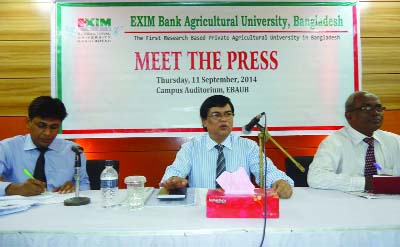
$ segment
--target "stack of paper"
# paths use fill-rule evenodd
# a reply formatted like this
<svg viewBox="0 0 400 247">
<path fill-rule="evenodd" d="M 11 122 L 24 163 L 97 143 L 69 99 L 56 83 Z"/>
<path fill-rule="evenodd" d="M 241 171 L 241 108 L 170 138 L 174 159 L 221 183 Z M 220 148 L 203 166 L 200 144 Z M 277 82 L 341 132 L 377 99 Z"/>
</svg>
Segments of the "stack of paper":
<svg viewBox="0 0 400 247">
<path fill-rule="evenodd" d="M 66 194 L 62 194 L 51 192 L 46 192 L 39 195 L 26 197 L 26 196 L 17 195 L 9 196 L 0 196 L 0 215 L 10 214 L 26 210 L 30 208 L 31 206 L 35 205 L 48 204 L 59 203 L 63 202 L 66 198 L 71 197 L 73 193 Z"/>
<path fill-rule="evenodd" d="M 27 210 L 28 209 L 33 205 L 34 205 L 38 202 L 31 200 L 1 200 L 0 203 L 0 215 L 5 215 Z"/>
</svg>

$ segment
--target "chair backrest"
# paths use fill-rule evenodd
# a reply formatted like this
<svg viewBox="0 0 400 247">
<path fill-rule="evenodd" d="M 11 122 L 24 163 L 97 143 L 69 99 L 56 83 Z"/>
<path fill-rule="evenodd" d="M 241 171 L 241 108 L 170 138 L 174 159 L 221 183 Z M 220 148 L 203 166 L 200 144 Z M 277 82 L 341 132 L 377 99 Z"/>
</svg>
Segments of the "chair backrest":
<svg viewBox="0 0 400 247">
<path fill-rule="evenodd" d="M 294 156 L 293 158 L 298 162 L 305 168 L 305 172 L 301 172 L 292 161 L 288 158 L 287 157 L 285 161 L 286 169 L 286 174 L 294 180 L 295 187 L 308 187 L 307 179 L 307 175 L 309 168 L 310 163 L 313 161 L 313 156 Z"/>
<path fill-rule="evenodd" d="M 87 160 L 86 164 L 86 168 L 87 172 L 90 182 L 90 186 L 91 190 L 99 190 L 100 188 L 100 176 L 105 167 L 106 160 Z M 117 160 L 112 160 L 113 162 L 113 166 L 116 171 L 119 172 L 119 161 Z"/>
</svg>

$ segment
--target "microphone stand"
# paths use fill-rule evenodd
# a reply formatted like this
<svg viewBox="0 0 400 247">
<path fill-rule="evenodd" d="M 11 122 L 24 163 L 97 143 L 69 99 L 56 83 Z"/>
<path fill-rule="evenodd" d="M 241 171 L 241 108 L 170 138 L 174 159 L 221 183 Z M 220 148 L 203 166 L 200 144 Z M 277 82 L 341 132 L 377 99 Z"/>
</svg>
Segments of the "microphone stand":
<svg viewBox="0 0 400 247">
<path fill-rule="evenodd" d="M 259 170 L 260 188 L 264 188 L 264 170 L 263 166 L 264 154 L 263 156 L 264 150 L 265 141 L 264 143 L 265 134 L 264 127 L 259 124 L 257 124 L 257 126 L 260 131 L 258 135 L 259 147 Z"/>
<path fill-rule="evenodd" d="M 305 172 L 305 168 L 298 162 L 271 136 L 266 128 L 257 123 L 257 127 L 260 131 L 258 135 L 259 142 L 260 162 L 259 160 L 260 165 L 259 169 L 260 175 L 260 188 L 264 188 L 264 183 L 263 162 L 263 154 L 264 138 L 266 135 L 266 141 L 271 140 L 285 155 L 287 157 L 292 161 L 301 172 Z"/>
<path fill-rule="evenodd" d="M 265 173 L 264 175 L 264 169 L 263 162 L 265 158 L 265 167 L 267 170 L 267 160 L 266 155 L 268 154 L 263 155 L 265 144 L 268 140 L 270 140 L 289 158 L 297 167 L 301 172 L 305 172 L 305 169 L 301 164 L 294 160 L 292 156 L 281 146 L 280 146 L 278 142 L 276 142 L 269 133 L 266 127 L 265 128 L 261 125 L 258 122 L 256 125 L 259 131 L 258 137 L 259 143 L 259 166 L 260 188 L 264 189 L 264 223 L 262 240 L 260 246 L 264 245 L 263 244 L 266 232 L 265 231 L 266 227 L 267 213 L 267 188 L 265 184 L 266 184 L 267 178 L 266 180 L 267 174 Z"/>
<path fill-rule="evenodd" d="M 267 134 L 264 127 L 258 123 L 256 125 L 259 130 L 260 131 L 258 135 L 259 145 L 259 166 L 260 188 L 262 188 L 264 192 L 264 203 L 263 207 L 264 213 L 264 218 L 263 233 L 260 245 L 258 246 L 262 247 L 265 239 L 266 230 L 267 212 L 268 212 L 267 207 L 267 190 L 266 181 L 267 173 L 266 175 L 267 167 L 266 149 L 264 154 L 264 151 L 266 139 L 266 134 Z M 263 165 L 265 159 L 265 171 Z"/>
<path fill-rule="evenodd" d="M 80 152 L 75 152 L 75 172 L 74 176 L 75 182 L 75 197 L 64 200 L 64 205 L 67 206 L 76 206 L 85 205 L 90 203 L 90 198 L 86 197 L 79 197 L 80 189 L 80 175 L 81 163 Z"/>
</svg>

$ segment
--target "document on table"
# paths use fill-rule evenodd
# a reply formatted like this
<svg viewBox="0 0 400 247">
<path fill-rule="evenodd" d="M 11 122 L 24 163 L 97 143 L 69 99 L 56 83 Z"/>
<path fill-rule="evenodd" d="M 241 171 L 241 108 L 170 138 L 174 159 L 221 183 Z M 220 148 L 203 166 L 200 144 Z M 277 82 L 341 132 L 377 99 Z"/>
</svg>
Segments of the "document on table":
<svg viewBox="0 0 400 247">
<path fill-rule="evenodd" d="M 0 196 L 0 215 L 10 214 L 26 210 L 35 205 L 62 203 L 65 199 L 70 198 L 76 195 L 73 193 L 63 194 L 52 192 L 46 192 L 39 195 L 26 197 L 28 196 L 15 195 L 9 196 Z"/>
<path fill-rule="evenodd" d="M 19 195 L 5 196 L 1 196 L 0 198 L 0 202 L 3 201 L 20 200 L 33 201 L 35 205 L 36 204 L 47 204 L 60 203 L 64 201 L 65 199 L 70 198 L 75 196 L 75 193 L 72 193 L 62 194 L 55 192 L 46 192 L 39 195 L 33 196 L 23 196 Z"/>
<path fill-rule="evenodd" d="M 150 196 L 151 196 L 154 189 L 153 187 L 145 187 L 144 190 L 143 200 L 146 202 Z M 123 199 L 121 200 L 120 200 L 119 204 L 123 206 L 128 204 L 129 197 L 128 192 L 128 190 L 124 190 L 125 192 L 126 193 L 122 195 Z M 121 191 L 121 189 L 119 193 L 123 192 Z"/>
<path fill-rule="evenodd" d="M 150 197 L 145 204 L 146 207 L 154 207 L 175 206 L 190 206 L 195 205 L 196 200 L 195 199 L 195 189 L 193 188 L 187 188 L 187 192 L 186 197 L 182 199 L 166 200 L 161 200 L 157 198 L 160 189 L 154 189 L 154 190 Z"/>
<path fill-rule="evenodd" d="M 368 199 L 400 199 L 400 195 L 394 194 L 377 194 L 365 192 L 345 192 L 348 194 L 357 196 L 362 197 Z"/>
<path fill-rule="evenodd" d="M 8 200 L 3 200 L 1 201 L 0 202 L 0 215 L 5 215 L 27 210 L 28 209 L 32 206 L 35 205 L 36 201 L 30 200 L 12 200 L 6 201 Z"/>
</svg>

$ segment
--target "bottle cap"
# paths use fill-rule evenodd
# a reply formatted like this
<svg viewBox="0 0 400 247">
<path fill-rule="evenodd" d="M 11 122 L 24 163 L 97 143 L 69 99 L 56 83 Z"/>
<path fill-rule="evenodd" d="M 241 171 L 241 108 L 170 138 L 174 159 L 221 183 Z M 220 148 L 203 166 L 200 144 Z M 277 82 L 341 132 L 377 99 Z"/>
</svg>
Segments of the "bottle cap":
<svg viewBox="0 0 400 247">
<path fill-rule="evenodd" d="M 113 160 L 105 160 L 105 166 L 113 166 L 115 161 Z"/>
</svg>

